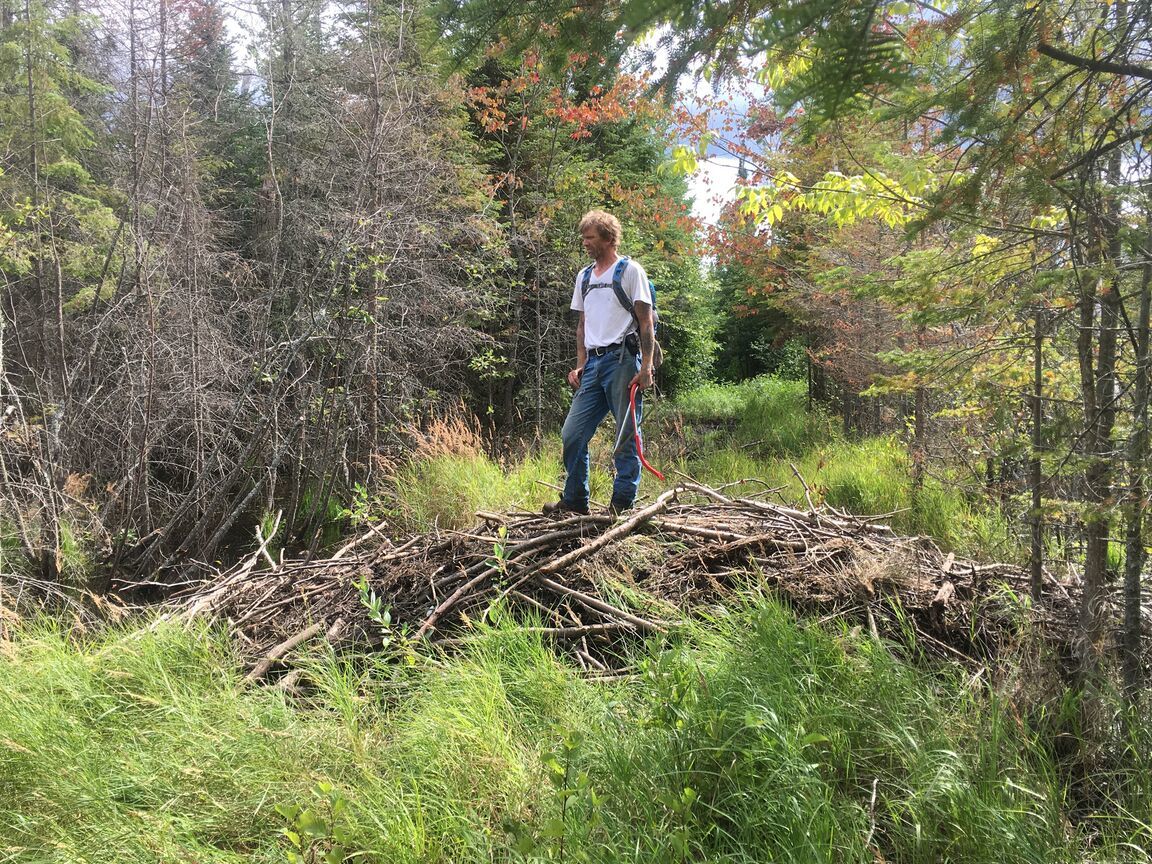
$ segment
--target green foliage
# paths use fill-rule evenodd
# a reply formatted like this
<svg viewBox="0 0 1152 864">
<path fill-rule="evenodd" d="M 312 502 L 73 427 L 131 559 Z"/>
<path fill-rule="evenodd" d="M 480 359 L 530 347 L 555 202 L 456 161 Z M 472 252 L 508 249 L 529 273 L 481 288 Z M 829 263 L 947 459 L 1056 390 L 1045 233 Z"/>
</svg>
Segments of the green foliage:
<svg viewBox="0 0 1152 864">
<path fill-rule="evenodd" d="M 233 861 L 245 849 L 269 849 L 277 826 L 273 802 L 305 799 L 313 783 L 310 773 L 331 771 L 336 749 L 345 746 L 345 734 L 321 718 L 292 713 L 273 692 L 242 693 L 233 670 L 236 665 L 225 641 L 201 629 L 169 627 L 112 633 L 78 644 L 50 625 L 23 627 L 0 665 L 0 796 L 5 802 L 0 821 L 6 856 L 15 861 L 145 862 L 191 855 L 202 860 Z"/>
<path fill-rule="evenodd" d="M 324 545 L 331 545 L 339 539 L 348 517 L 361 517 L 367 505 L 362 501 L 363 489 L 352 489 L 352 500 L 349 506 L 343 505 L 332 488 L 326 483 L 310 483 L 304 487 L 300 497 L 300 510 L 306 516 L 301 530 L 314 531 L 318 533 Z M 270 531 L 275 521 L 274 514 L 266 513 L 261 517 L 261 532 Z M 277 533 L 277 537 L 286 537 L 289 526 L 283 526 Z M 268 538 L 273 541 L 277 538 Z"/>
<path fill-rule="evenodd" d="M 819 412 L 808 412 L 806 387 L 803 382 L 772 377 L 761 377 L 736 384 L 707 384 L 682 394 L 676 401 L 676 406 L 686 422 L 708 424 L 722 423 L 734 428 L 736 446 L 751 444 L 759 453 L 777 455 L 802 453 L 826 440 L 830 433 L 827 419 Z"/>
<path fill-rule="evenodd" d="M 390 609 L 384 605 L 383 600 L 369 584 L 366 576 L 361 576 L 360 580 L 353 584 L 357 590 L 360 602 L 370 618 L 385 634 L 385 646 L 390 640 L 390 630 L 392 622 Z"/>
<path fill-rule="evenodd" d="M 94 523 L 89 514 L 78 508 L 79 512 L 66 512 L 58 515 L 53 526 L 55 532 L 50 535 L 46 525 L 40 520 L 28 521 L 23 528 L 29 532 L 27 538 L 35 548 L 45 547 L 52 556 L 61 585 L 73 588 L 87 588 L 95 572 L 99 543 L 92 533 Z M 16 522 L 0 518 L 0 574 L 31 576 L 41 563 L 30 558 Z"/>
<path fill-rule="evenodd" d="M 779 170 L 770 183 L 758 187 L 744 186 L 737 190 L 738 211 L 743 217 L 758 223 L 773 225 L 781 221 L 790 210 L 802 210 L 820 214 L 834 227 L 841 228 L 863 220 L 878 220 L 892 229 L 905 225 L 918 213 L 923 202 L 918 196 L 895 180 L 879 172 L 850 176 L 837 171 L 829 172 L 810 186 L 805 186 L 799 178 L 787 171 Z"/>
<path fill-rule="evenodd" d="M 86 532 L 81 524 L 65 516 L 57 521 L 57 547 L 56 558 L 58 573 L 65 584 L 85 588 L 93 574 L 94 568 L 94 557 L 93 538 Z"/>
<path fill-rule="evenodd" d="M 645 428 L 649 458 L 659 467 L 678 467 L 702 482 L 720 485 L 750 481 L 742 492 L 763 492 L 766 486 L 792 506 L 807 507 L 805 489 L 793 468 L 802 476 L 816 505 L 824 503 L 861 515 L 892 514 L 888 520 L 898 531 L 931 536 L 944 546 L 982 558 L 995 552 L 1008 561 L 1022 554 L 999 510 L 970 502 L 956 483 L 928 476 L 919 490 L 913 489 L 910 458 L 904 444 L 893 435 L 850 441 L 836 435 L 829 417 L 808 410 L 804 382 L 763 377 L 735 384 L 708 384 L 681 394 L 668 414 L 658 405 Z M 445 453 L 418 458 L 404 466 L 388 484 L 391 490 L 367 512 L 389 511 L 401 525 L 418 530 L 429 526 L 464 527 L 472 523 L 476 510 L 538 509 L 558 493 L 547 485 L 562 481 L 557 442 L 551 440 L 542 452 L 502 466 L 480 452 Z M 611 465 L 611 424 L 607 424 L 591 445 L 593 469 L 590 481 L 593 500 L 606 500 L 612 482 L 604 467 Z M 670 424 L 682 430 L 686 453 L 673 456 Z M 641 495 L 653 498 L 662 488 L 645 472 Z"/>
<path fill-rule="evenodd" d="M 72 97 L 80 93 L 102 93 L 106 89 L 76 68 L 69 47 L 78 35 L 81 18 L 75 14 L 59 14 L 41 2 L 33 2 L 0 31 L 0 80 L 21 82 L 19 87 L 0 90 L 0 150 L 17 157 L 7 173 L 0 172 L 0 270 L 21 276 L 30 272 L 39 249 L 38 236 L 51 236 L 64 276 L 85 279 L 98 273 L 117 220 L 104 200 L 107 190 L 97 185 L 84 162 L 96 140 Z M 37 109 L 30 113 L 29 87 Z M 30 175 L 34 160 L 39 174 Z"/>
<path fill-rule="evenodd" d="M 641 55 L 650 57 L 659 49 L 665 56 L 661 74 L 653 86 L 673 90 L 688 71 L 701 68 L 714 81 L 740 72 L 746 57 L 769 56 L 773 73 L 763 77 L 784 105 L 804 101 L 818 118 L 833 118 L 862 103 L 864 93 L 878 86 L 896 86 L 907 78 L 906 48 L 886 24 L 909 11 L 907 3 L 811 0 L 693 3 L 684 1 L 625 0 L 609 14 L 576 10 L 555 0 L 530 0 L 511 10 L 505 5 L 487 0 L 465 3 L 460 0 L 443 0 L 438 9 L 445 33 L 453 35 L 466 55 L 499 35 L 521 50 L 544 33 L 543 51 L 558 64 L 571 51 L 597 52 L 614 66 L 628 46 L 638 43 Z M 694 154 L 681 150 L 678 158 L 689 162 Z"/>
<path fill-rule="evenodd" d="M 352 850 L 347 848 L 350 836 L 349 828 L 345 824 L 348 801 L 331 783 L 321 781 L 311 790 L 314 801 L 311 806 L 301 806 L 297 804 L 276 804 L 276 812 L 282 816 L 287 824 L 282 832 L 290 848 L 286 853 L 287 864 L 342 864 Z"/>
<path fill-rule="evenodd" d="M 715 366 L 717 378 L 726 381 L 739 381 L 767 374 L 799 380 L 807 378 L 806 339 L 794 315 L 771 285 L 766 286 L 764 275 L 743 266 L 727 265 L 716 268 L 715 275 L 717 288 L 712 300 L 718 320 L 716 337 L 719 344 Z"/>
<path fill-rule="evenodd" d="M 240 688 L 225 641 L 206 631 L 164 625 L 114 632 L 81 643 L 39 624 L 16 632 L 0 670 L 0 828 L 8 860 L 140 863 L 158 860 L 468 862 L 551 860 L 602 862 L 766 861 L 1053 862 L 1084 860 L 1080 836 L 1068 831 L 1051 758 L 1001 704 L 958 680 L 911 671 L 868 637 L 798 623 L 785 607 L 755 594 L 651 647 L 632 681 L 594 684 L 559 662 L 537 635 L 501 626 L 479 628 L 456 658 L 395 666 L 319 653 L 305 668 L 313 695 L 293 708 L 274 690 Z M 1129 850 L 1146 839 L 1147 786 L 1133 783 L 1099 823 L 1093 843 L 1101 860 L 1136 860 Z"/>
<path fill-rule="evenodd" d="M 698 631 L 682 646 L 646 663 L 639 719 L 643 735 L 617 723 L 618 737 L 597 760 L 605 779 L 592 778 L 611 805 L 603 813 L 609 837 L 629 824 L 659 824 L 662 829 L 643 839 L 638 861 L 716 860 L 739 855 L 745 860 L 800 861 L 873 860 L 865 837 L 883 857 L 901 861 L 982 860 L 1059 860 L 1062 838 L 1052 778 L 1031 768 L 1031 748 L 998 713 L 896 665 L 881 647 L 865 640 L 836 639 L 814 627 L 796 627 L 789 612 L 770 602 L 755 602 Z M 877 805 L 870 814 L 868 803 L 875 788 Z"/>
<path fill-rule="evenodd" d="M 19 526 L 14 520 L 10 521 L 5 517 L 0 519 L 0 573 L 6 573 L 14 575 L 29 575 L 33 566 L 27 555 L 21 539 Z"/>
<path fill-rule="evenodd" d="M 808 371 L 807 346 L 802 338 L 794 337 L 786 340 L 778 346 L 759 340 L 753 342 L 752 349 L 765 364 L 774 377 L 795 381 L 805 381 Z"/>
<path fill-rule="evenodd" d="M 892 514 L 888 521 L 900 532 L 929 535 L 945 546 L 982 558 L 995 552 L 1010 560 L 1021 555 L 1018 544 L 1010 536 L 1004 516 L 991 505 L 970 503 L 959 486 L 946 478 L 927 477 L 919 490 L 913 489 L 911 460 L 903 442 L 891 435 L 848 441 L 836 435 L 827 417 L 807 412 L 805 383 L 764 377 L 735 384 L 709 384 L 682 395 L 676 403 L 684 422 L 688 449 L 685 470 L 698 479 L 718 486 L 749 479 L 745 492 L 771 487 L 788 504 L 804 508 L 809 506 L 804 487 L 792 468 L 803 477 L 815 505 L 825 503 L 858 515 Z M 716 435 L 707 430 L 717 425 L 731 431 Z"/>
<path fill-rule="evenodd" d="M 530 821 L 509 820 L 504 827 L 510 838 L 513 851 L 529 860 L 542 857 L 546 860 L 596 861 L 587 848 L 577 845 L 574 850 L 567 841 L 575 834 L 598 828 L 601 823 L 601 809 L 603 801 L 592 784 L 589 770 L 575 767 L 580 759 L 584 736 L 580 731 L 560 729 L 553 736 L 559 738 L 559 746 L 553 751 L 542 754 L 543 769 L 554 790 L 547 809 L 554 814 L 538 825 Z M 578 814 L 579 824 L 571 824 L 571 813 Z"/>
<path fill-rule="evenodd" d="M 664 359 L 658 378 L 662 391 L 674 396 L 711 378 L 718 346 L 716 333 L 720 318 L 712 310 L 714 305 L 712 301 L 713 285 L 702 275 L 695 259 L 687 258 L 671 261 L 660 251 L 654 249 L 645 253 L 643 260 L 652 282 L 656 285 L 659 314 L 659 339 L 665 350 Z"/>
</svg>

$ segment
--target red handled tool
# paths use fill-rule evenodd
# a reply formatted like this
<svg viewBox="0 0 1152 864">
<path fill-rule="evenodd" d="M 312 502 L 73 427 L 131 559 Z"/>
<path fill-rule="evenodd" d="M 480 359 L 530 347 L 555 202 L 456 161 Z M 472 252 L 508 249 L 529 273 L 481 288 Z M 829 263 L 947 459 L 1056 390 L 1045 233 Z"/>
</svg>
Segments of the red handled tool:
<svg viewBox="0 0 1152 864">
<path fill-rule="evenodd" d="M 637 418 L 635 401 L 639 386 L 637 381 L 631 384 L 629 395 L 629 413 L 632 423 L 636 449 L 642 466 L 658 479 L 663 482 L 665 478 L 663 474 L 649 463 L 644 455 L 640 433 L 639 423 Z M 618 439 L 615 450 L 618 451 L 626 428 L 627 417 L 624 425 L 622 426 L 620 439 Z"/>
</svg>

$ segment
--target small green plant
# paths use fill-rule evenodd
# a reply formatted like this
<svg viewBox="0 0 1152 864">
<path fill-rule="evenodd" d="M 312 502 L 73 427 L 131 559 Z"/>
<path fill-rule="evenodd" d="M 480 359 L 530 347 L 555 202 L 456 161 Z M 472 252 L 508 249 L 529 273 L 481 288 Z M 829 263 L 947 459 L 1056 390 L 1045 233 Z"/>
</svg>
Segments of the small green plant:
<svg viewBox="0 0 1152 864">
<path fill-rule="evenodd" d="M 555 807 L 559 812 L 547 818 L 538 828 L 524 822 L 510 821 L 504 826 L 511 837 L 513 850 L 522 856 L 556 861 L 575 860 L 581 861 L 590 860 L 588 847 L 575 848 L 568 842 L 572 832 L 574 819 L 573 812 L 579 809 L 579 822 L 586 833 L 600 825 L 602 800 L 593 785 L 588 771 L 575 767 L 584 741 L 584 735 L 577 730 L 567 729 L 561 732 L 559 746 L 556 750 L 547 752 L 542 756 L 542 764 L 553 788 L 552 797 Z"/>
<path fill-rule="evenodd" d="M 312 792 L 317 801 L 313 806 L 303 807 L 297 804 L 277 805 L 274 809 L 289 823 L 281 830 L 290 847 L 284 855 L 289 864 L 339 864 L 354 856 L 349 851 L 351 840 L 347 813 L 348 799 L 331 784 L 323 781 L 316 784 Z"/>
<path fill-rule="evenodd" d="M 353 487 L 351 499 L 346 507 L 341 508 L 339 516 L 348 519 L 355 525 L 362 524 L 369 520 L 372 507 L 372 500 L 366 485 L 358 481 Z"/>
<path fill-rule="evenodd" d="M 663 805 L 677 826 L 666 833 L 666 840 L 673 854 L 681 861 L 694 860 L 691 856 L 692 850 L 690 824 L 693 817 L 693 807 L 698 797 L 694 789 L 686 785 L 679 792 L 663 791 L 656 796 L 658 802 Z"/>
<path fill-rule="evenodd" d="M 493 544 L 493 556 L 489 563 L 493 567 L 498 570 L 502 579 L 507 576 L 508 570 L 507 529 L 506 525 L 500 525 L 497 530 L 497 539 Z"/>
<path fill-rule="evenodd" d="M 389 607 L 384 606 L 382 599 L 369 584 L 366 576 L 362 576 L 354 585 L 357 590 L 360 602 L 367 612 L 370 619 L 381 628 L 383 640 L 383 647 L 387 647 L 393 641 L 392 625 L 392 619 Z"/>
</svg>

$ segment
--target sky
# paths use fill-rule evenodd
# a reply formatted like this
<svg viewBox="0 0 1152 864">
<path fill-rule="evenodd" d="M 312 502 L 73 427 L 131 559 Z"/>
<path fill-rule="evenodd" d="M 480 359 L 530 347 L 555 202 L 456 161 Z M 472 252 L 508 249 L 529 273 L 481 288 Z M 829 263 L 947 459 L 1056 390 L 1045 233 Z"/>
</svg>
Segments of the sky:
<svg viewBox="0 0 1152 864">
<path fill-rule="evenodd" d="M 732 126 L 740 130 L 747 121 L 750 98 L 759 101 L 767 99 L 767 90 L 760 85 L 746 79 L 741 81 L 739 89 L 726 83 L 717 85 L 689 73 L 682 78 L 679 85 L 681 97 L 694 113 L 709 107 L 709 130 L 715 137 L 699 160 L 697 171 L 689 179 L 690 193 L 694 199 L 693 214 L 706 224 L 715 224 L 724 205 L 733 201 L 740 167 L 740 160 L 722 146 L 724 140 L 733 138 Z M 720 104 L 726 106 L 722 110 L 715 107 Z M 737 143 L 746 143 L 737 138 Z"/>
<path fill-rule="evenodd" d="M 735 200 L 735 188 L 739 167 L 738 159 L 731 156 L 718 154 L 699 161 L 697 170 L 689 179 L 690 193 L 693 199 L 693 215 L 706 224 L 716 224 L 724 204 Z"/>
</svg>

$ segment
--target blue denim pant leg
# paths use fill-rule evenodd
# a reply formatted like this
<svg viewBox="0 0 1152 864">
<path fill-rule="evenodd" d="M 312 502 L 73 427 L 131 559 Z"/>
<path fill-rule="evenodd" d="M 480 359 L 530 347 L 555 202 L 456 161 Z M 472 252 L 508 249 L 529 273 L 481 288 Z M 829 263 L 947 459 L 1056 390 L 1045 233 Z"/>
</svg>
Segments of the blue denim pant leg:
<svg viewBox="0 0 1152 864">
<path fill-rule="evenodd" d="M 616 363 L 613 354 L 601 357 L 589 356 L 561 432 L 563 447 L 562 459 L 566 473 L 566 479 L 562 500 L 572 506 L 582 508 L 587 506 L 590 497 L 589 480 L 589 461 L 588 446 L 598 426 L 611 409 L 602 379 L 606 376 L 610 382 Z"/>
<path fill-rule="evenodd" d="M 611 503 L 621 510 L 631 507 L 638 493 L 641 476 L 641 465 L 636 446 L 635 427 L 629 412 L 629 386 L 640 366 L 640 359 L 634 355 L 626 354 L 618 364 L 612 381 L 610 399 L 615 420 L 615 438 L 616 448 L 614 456 L 615 474 Z M 638 391 L 636 397 L 636 420 L 642 422 L 642 394 Z"/>
<path fill-rule="evenodd" d="M 620 436 L 620 424 L 626 420 L 628 412 L 628 386 L 638 368 L 638 359 L 627 354 L 622 360 L 617 352 L 600 357 L 590 356 L 562 430 L 563 462 L 567 476 L 562 499 L 576 508 L 586 506 L 590 497 L 588 446 L 597 428 L 607 414 L 612 413 L 615 419 L 616 441 Z M 619 506 L 630 506 L 636 495 L 640 479 L 640 467 L 630 420 L 624 438 L 614 460 L 616 471 L 612 499 Z M 637 414 L 641 412 L 641 399 L 637 397 Z"/>
</svg>

